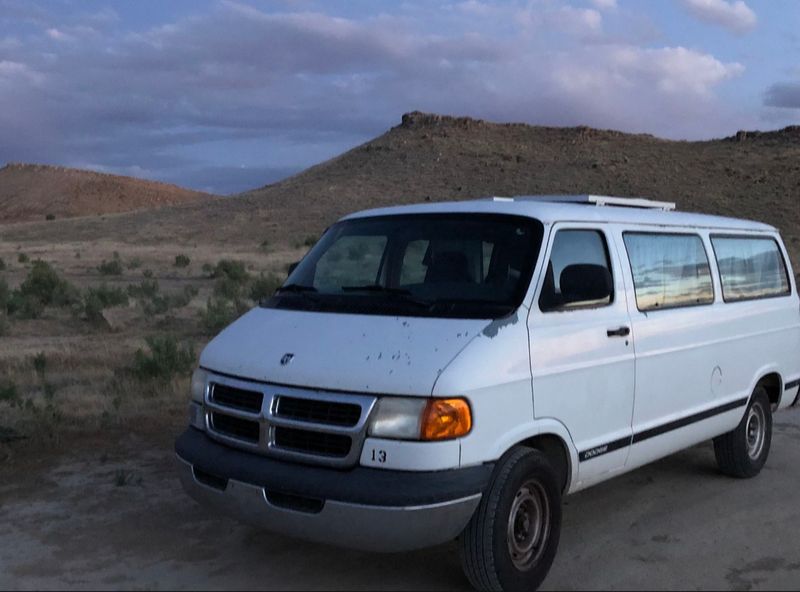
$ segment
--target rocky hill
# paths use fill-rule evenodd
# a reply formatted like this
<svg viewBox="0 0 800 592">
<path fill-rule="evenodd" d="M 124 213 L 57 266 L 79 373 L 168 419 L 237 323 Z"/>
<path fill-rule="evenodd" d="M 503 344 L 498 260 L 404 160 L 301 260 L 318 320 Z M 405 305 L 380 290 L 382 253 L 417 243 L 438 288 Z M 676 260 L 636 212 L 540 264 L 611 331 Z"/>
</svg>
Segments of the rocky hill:
<svg viewBox="0 0 800 592">
<path fill-rule="evenodd" d="M 93 219 L 63 220 L 60 231 L 65 239 L 88 240 L 100 235 L 128 241 L 209 241 L 219 244 L 256 244 L 265 239 L 273 243 L 286 243 L 320 231 L 344 213 L 368 207 L 433 200 L 470 199 L 490 195 L 589 193 L 646 197 L 677 202 L 679 209 L 751 218 L 780 226 L 795 257 L 800 256 L 800 126 L 772 132 L 741 132 L 729 138 L 706 141 L 670 141 L 654 137 L 581 127 L 559 128 L 497 123 L 414 112 L 404 115 L 400 124 L 373 140 L 285 180 L 232 198 L 221 198 L 164 208 L 157 213 L 141 212 L 109 217 L 101 222 Z M 6 229 L 10 238 L 39 233 L 38 225 Z"/>
<path fill-rule="evenodd" d="M 93 215 L 132 211 L 206 199 L 206 194 L 185 189 L 174 185 L 135 178 L 55 166 L 12 163 L 0 169 L 0 223 Z"/>
</svg>

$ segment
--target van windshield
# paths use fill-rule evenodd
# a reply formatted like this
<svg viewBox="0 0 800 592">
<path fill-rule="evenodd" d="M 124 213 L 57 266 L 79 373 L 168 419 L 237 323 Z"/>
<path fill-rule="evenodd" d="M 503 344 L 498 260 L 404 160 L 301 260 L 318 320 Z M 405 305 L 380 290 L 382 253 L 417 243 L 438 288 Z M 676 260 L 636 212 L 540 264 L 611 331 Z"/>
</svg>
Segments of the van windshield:
<svg viewBox="0 0 800 592">
<path fill-rule="evenodd" d="M 364 314 L 461 318 L 499 318 L 511 313 L 520 305 L 529 285 L 542 240 L 543 226 L 535 219 L 508 215 L 466 214 L 419 214 L 358 218 L 342 221 L 329 228 L 289 276 L 273 297 L 261 304 L 265 307 L 287 309 Z"/>
</svg>

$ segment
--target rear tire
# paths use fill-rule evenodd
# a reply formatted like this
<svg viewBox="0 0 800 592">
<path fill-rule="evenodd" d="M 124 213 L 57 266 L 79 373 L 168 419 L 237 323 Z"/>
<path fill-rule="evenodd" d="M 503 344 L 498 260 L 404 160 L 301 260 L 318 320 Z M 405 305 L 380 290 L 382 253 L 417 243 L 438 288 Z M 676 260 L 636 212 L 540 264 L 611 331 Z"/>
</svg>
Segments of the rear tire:
<svg viewBox="0 0 800 592">
<path fill-rule="evenodd" d="M 772 433 L 772 421 L 771 404 L 765 388 L 759 385 L 755 390 L 743 418 L 735 430 L 714 439 L 714 449 L 718 465 L 721 471 L 730 476 L 740 478 L 750 478 L 758 475 L 766 462 L 770 450 Z"/>
<path fill-rule="evenodd" d="M 561 524 L 561 492 L 556 471 L 542 452 L 522 447 L 511 449 L 498 463 L 491 482 L 471 520 L 459 538 L 459 551 L 464 572 L 473 587 L 480 591 L 530 592 L 538 588 L 548 573 L 557 551 Z"/>
</svg>

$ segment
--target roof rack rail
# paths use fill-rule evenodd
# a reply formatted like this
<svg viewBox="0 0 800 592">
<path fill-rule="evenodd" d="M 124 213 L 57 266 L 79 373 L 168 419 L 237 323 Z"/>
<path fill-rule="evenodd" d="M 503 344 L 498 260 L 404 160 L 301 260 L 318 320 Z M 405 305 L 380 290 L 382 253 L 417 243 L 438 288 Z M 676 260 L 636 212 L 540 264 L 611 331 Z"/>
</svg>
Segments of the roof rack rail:
<svg viewBox="0 0 800 592">
<path fill-rule="evenodd" d="M 643 198 L 627 198 L 586 194 L 588 195 L 572 195 L 550 196 L 526 196 L 521 198 L 534 201 L 572 203 L 600 206 L 628 207 L 632 208 L 653 209 L 665 211 L 672 211 L 676 209 L 676 204 L 672 202 L 657 201 Z"/>
</svg>

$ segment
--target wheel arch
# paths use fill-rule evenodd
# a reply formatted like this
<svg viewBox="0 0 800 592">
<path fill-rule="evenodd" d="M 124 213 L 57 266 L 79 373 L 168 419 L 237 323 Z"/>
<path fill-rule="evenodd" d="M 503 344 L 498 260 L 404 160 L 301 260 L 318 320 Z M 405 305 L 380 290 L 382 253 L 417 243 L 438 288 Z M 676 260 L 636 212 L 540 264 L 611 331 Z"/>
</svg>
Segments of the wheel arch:
<svg viewBox="0 0 800 592">
<path fill-rule="evenodd" d="M 553 454 L 553 458 L 559 469 L 564 471 L 567 476 L 563 479 L 565 486 L 561 493 L 566 494 L 578 479 L 578 452 L 573 442 L 570 432 L 564 424 L 555 418 L 539 418 L 534 421 L 520 426 L 513 430 L 504 434 L 502 439 L 495 443 L 493 458 L 499 459 L 515 447 L 520 446 L 537 449 L 548 455 Z"/>
<path fill-rule="evenodd" d="M 759 377 L 755 380 L 751 388 L 749 399 L 752 399 L 753 394 L 758 387 L 762 386 L 766 390 L 771 404 L 778 408 L 782 399 L 784 381 L 779 371 L 773 367 L 768 369 L 762 369 L 758 374 Z"/>
<path fill-rule="evenodd" d="M 561 437 L 553 433 L 543 433 L 526 439 L 517 445 L 523 446 L 541 451 L 548 459 L 558 475 L 562 494 L 566 494 L 573 480 L 572 469 L 573 471 L 573 465 L 568 445 Z"/>
</svg>

